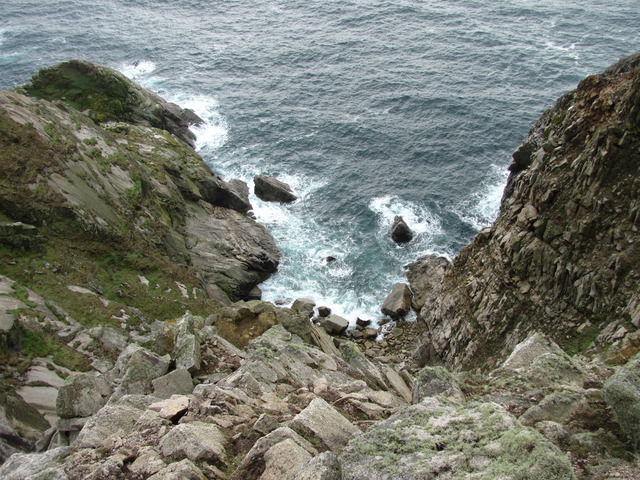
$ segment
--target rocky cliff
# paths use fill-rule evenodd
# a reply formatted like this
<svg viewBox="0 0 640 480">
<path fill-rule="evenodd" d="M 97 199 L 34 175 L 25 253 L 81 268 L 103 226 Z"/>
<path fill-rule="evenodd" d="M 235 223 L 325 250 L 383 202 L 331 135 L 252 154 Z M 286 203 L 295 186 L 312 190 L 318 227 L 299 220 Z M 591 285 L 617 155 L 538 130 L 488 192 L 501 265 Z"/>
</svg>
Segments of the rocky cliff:
<svg viewBox="0 0 640 480">
<path fill-rule="evenodd" d="M 415 355 L 419 363 L 442 364 L 457 369 L 493 366 L 531 332 L 543 331 L 570 353 L 601 353 L 610 363 L 623 363 L 638 350 L 640 319 L 640 243 L 637 236 L 640 223 L 640 54 L 621 61 L 604 72 L 584 79 L 575 90 L 562 96 L 553 107 L 544 113 L 514 154 L 499 216 L 492 226 L 482 231 L 450 264 L 444 259 L 424 257 L 408 267 L 408 277 L 416 294 L 414 302 L 423 330 L 422 346 Z"/>
</svg>

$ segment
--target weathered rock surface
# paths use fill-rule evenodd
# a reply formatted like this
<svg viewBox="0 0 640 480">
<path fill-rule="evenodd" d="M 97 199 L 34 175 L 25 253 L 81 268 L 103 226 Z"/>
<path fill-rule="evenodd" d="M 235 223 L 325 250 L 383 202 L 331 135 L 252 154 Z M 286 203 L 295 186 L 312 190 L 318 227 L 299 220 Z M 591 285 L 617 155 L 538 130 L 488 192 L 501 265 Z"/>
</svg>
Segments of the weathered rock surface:
<svg viewBox="0 0 640 480">
<path fill-rule="evenodd" d="M 566 94 L 540 118 L 514 156 L 498 219 L 490 228 L 484 230 L 447 265 L 433 259 L 410 267 L 411 283 L 420 307 L 419 321 L 423 327 L 423 343 L 434 350 L 430 363 L 443 362 L 454 369 L 494 364 L 534 330 L 544 331 L 571 353 L 610 349 L 605 357 L 621 364 L 640 348 L 634 334 L 640 323 L 631 321 L 638 315 L 638 292 L 640 284 L 637 234 L 640 206 L 637 201 L 640 189 L 640 131 L 638 127 L 638 93 L 640 89 L 639 54 L 620 61 L 602 74 L 588 77 L 573 91 Z"/>
<path fill-rule="evenodd" d="M 404 283 L 401 283 L 394 286 L 392 290 L 385 299 L 381 308 L 382 313 L 395 319 L 403 317 L 411 310 L 412 294 L 409 286 Z"/>
<path fill-rule="evenodd" d="M 272 177 L 261 175 L 254 176 L 254 193 L 261 199 L 265 201 L 270 201 L 274 202 L 287 203 L 293 202 L 297 199 L 290 186 Z"/>
</svg>

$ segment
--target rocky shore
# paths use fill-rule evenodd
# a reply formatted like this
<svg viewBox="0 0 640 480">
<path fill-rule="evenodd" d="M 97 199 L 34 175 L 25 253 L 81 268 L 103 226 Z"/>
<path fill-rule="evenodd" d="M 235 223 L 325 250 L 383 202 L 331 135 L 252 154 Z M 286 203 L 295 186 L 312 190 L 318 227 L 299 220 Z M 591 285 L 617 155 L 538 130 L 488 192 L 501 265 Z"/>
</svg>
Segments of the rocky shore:
<svg viewBox="0 0 640 480">
<path fill-rule="evenodd" d="M 407 284 L 398 285 L 382 300 L 378 325 L 359 318 L 355 326 L 310 299 L 300 299 L 288 308 L 261 301 L 258 285 L 276 270 L 281 256 L 269 232 L 253 220 L 246 184 L 217 177 L 195 152 L 189 126 L 201 121 L 193 113 L 167 102 L 108 68 L 74 60 L 41 71 L 28 86 L 0 94 L 0 353 L 3 366 L 0 393 L 0 478 L 9 480 L 346 479 L 634 479 L 640 476 L 636 454 L 640 440 L 639 266 L 637 247 L 640 150 L 640 53 L 584 80 L 541 117 L 515 154 L 498 219 L 452 260 L 427 256 L 407 266 Z M 296 201 L 287 185 L 267 176 L 256 183 L 262 195 L 279 202 Z M 418 320 L 406 320 L 412 308 Z"/>
</svg>

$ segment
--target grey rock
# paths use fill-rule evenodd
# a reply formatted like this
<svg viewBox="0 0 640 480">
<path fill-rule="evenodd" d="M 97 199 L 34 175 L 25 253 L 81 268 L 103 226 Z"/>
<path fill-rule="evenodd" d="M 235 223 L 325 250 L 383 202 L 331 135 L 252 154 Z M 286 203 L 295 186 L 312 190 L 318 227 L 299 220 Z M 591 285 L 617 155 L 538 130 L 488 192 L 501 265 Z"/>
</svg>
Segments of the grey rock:
<svg viewBox="0 0 640 480">
<path fill-rule="evenodd" d="M 474 402 L 462 404 L 434 398 L 427 398 L 422 403 L 410 406 L 373 426 L 360 436 L 350 441 L 339 457 L 342 465 L 342 479 L 347 480 L 390 480 L 400 478 L 404 480 L 415 480 L 429 478 L 445 478 L 453 471 L 458 478 L 522 478 L 575 479 L 571 464 L 563 453 L 554 445 L 537 432 L 522 426 L 514 417 L 501 407 L 493 403 L 478 403 Z"/>
<path fill-rule="evenodd" d="M 421 369 L 415 377 L 412 394 L 412 403 L 416 404 L 421 402 L 426 398 L 441 396 L 454 400 L 462 401 L 465 398 L 456 379 L 448 370 L 443 367 L 437 366 L 435 367 L 425 367 Z"/>
<path fill-rule="evenodd" d="M 296 476 L 296 480 L 341 480 L 342 476 L 340 463 L 337 456 L 332 451 L 327 451 L 316 456 L 299 469 Z"/>
<path fill-rule="evenodd" d="M 163 398 L 170 398 L 173 394 L 187 395 L 192 393 L 194 388 L 192 377 L 188 370 L 184 368 L 177 368 L 177 369 L 163 376 L 152 380 L 153 393 L 156 397 Z"/>
<path fill-rule="evenodd" d="M 352 437 L 361 433 L 359 429 L 348 421 L 343 415 L 321 398 L 314 398 L 307 407 L 303 410 L 289 423 L 289 427 L 308 438 L 310 436 L 320 441 L 323 448 L 327 448 L 338 454 Z"/>
<path fill-rule="evenodd" d="M 72 375 L 66 379 L 65 384 L 59 389 L 56 404 L 56 411 L 58 415 L 63 418 L 88 417 L 94 414 L 106 404 L 111 394 L 111 383 L 102 375 L 94 375 L 87 373 L 81 373 Z"/>
<path fill-rule="evenodd" d="M 330 308 L 326 306 L 321 306 L 319 307 L 318 308 L 318 313 L 319 317 L 328 317 L 331 313 L 331 308 Z"/>
<path fill-rule="evenodd" d="M 201 347 L 197 335 L 193 334 L 182 334 L 177 337 L 175 354 L 176 368 L 189 370 L 187 371 L 194 372 L 200 369 L 202 358 Z"/>
<path fill-rule="evenodd" d="M 297 480 L 297 471 L 308 461 L 313 457 L 302 447 L 290 439 L 286 439 L 270 448 L 264 455 L 265 468 L 263 473 L 260 477 L 260 480 Z"/>
<path fill-rule="evenodd" d="M 277 419 L 273 416 L 266 413 L 262 413 L 258 418 L 253 426 L 254 430 L 255 430 L 263 435 L 267 435 L 274 430 L 279 427 L 279 423 Z"/>
<path fill-rule="evenodd" d="M 188 459 L 184 459 L 178 462 L 172 463 L 148 478 L 148 480 L 206 480 L 207 478 L 197 466 Z"/>
<path fill-rule="evenodd" d="M 369 360 L 365 356 L 355 343 L 348 341 L 340 344 L 340 353 L 343 359 L 352 367 L 361 372 L 365 380 L 370 387 L 374 389 L 378 389 L 387 390 L 388 388 L 384 376 L 376 366 Z"/>
<path fill-rule="evenodd" d="M 276 179 L 275 178 L 263 175 L 258 175 L 254 177 L 254 192 L 259 198 L 265 201 L 270 201 L 284 203 L 294 202 L 297 198 L 291 189 L 289 185 Z"/>
<path fill-rule="evenodd" d="M 11 456 L 0 468 L 0 477 L 4 480 L 67 480 L 67 476 L 61 464 L 63 460 L 70 452 L 70 447 L 61 447 L 43 453 L 35 454 L 21 454 L 17 453 Z"/>
<path fill-rule="evenodd" d="M 636 355 L 625 365 L 618 370 L 605 384 L 603 388 L 604 397 L 606 402 L 609 406 L 617 419 L 623 431 L 625 432 L 636 451 L 640 448 L 640 355 Z"/>
<path fill-rule="evenodd" d="M 166 374 L 168 370 L 170 359 L 168 355 L 159 357 L 143 349 L 139 349 L 132 354 L 129 359 L 126 370 L 121 383 L 114 394 L 114 398 L 119 398 L 124 395 L 137 394 L 147 395 L 153 391 L 151 381 Z"/>
<path fill-rule="evenodd" d="M 406 223 L 404 219 L 400 216 L 395 216 L 391 229 L 391 236 L 394 242 L 399 243 L 405 243 L 410 242 L 413 238 L 415 234 Z"/>
<path fill-rule="evenodd" d="M 397 319 L 405 316 L 409 312 L 411 308 L 412 292 L 406 284 L 401 283 L 396 285 L 385 299 L 381 308 L 381 312 L 385 315 L 387 315 L 394 319 Z"/>
<path fill-rule="evenodd" d="M 307 319 L 313 317 L 314 309 L 316 305 L 314 300 L 307 298 L 299 298 L 294 301 L 291 307 L 291 309 L 307 316 Z"/>
<path fill-rule="evenodd" d="M 216 425 L 200 422 L 192 422 L 178 425 L 162 438 L 159 445 L 163 455 L 170 458 L 187 458 L 192 461 L 206 460 L 214 463 L 220 466 L 225 464 L 227 459 L 224 445 L 225 437 Z"/>
<path fill-rule="evenodd" d="M 339 334 L 344 332 L 348 328 L 349 324 L 348 320 L 340 316 L 332 314 L 324 319 L 322 326 L 329 334 Z"/>
<path fill-rule="evenodd" d="M 102 447 L 113 436 L 122 436 L 126 435 L 132 431 L 134 426 L 145 410 L 125 404 L 108 405 L 98 411 L 94 416 L 90 417 L 80 432 L 76 441 L 76 445 L 81 448 L 95 448 Z"/>
<path fill-rule="evenodd" d="M 412 389 L 408 387 L 402 377 L 389 365 L 382 366 L 382 371 L 389 385 L 408 403 L 412 403 Z"/>
<path fill-rule="evenodd" d="M 295 309 L 279 308 L 275 310 L 278 323 L 282 325 L 286 330 L 298 336 L 307 343 L 313 343 L 312 336 L 312 325 L 306 312 L 301 312 Z"/>
</svg>

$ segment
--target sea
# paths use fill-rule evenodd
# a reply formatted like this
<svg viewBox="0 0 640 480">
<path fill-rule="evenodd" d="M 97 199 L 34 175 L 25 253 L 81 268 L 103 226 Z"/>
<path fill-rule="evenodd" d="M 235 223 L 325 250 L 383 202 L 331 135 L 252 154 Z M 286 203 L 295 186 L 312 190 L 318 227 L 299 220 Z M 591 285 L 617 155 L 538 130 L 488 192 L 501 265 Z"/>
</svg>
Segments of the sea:
<svg viewBox="0 0 640 480">
<path fill-rule="evenodd" d="M 279 271 L 262 285 L 263 299 L 288 303 L 305 296 L 353 322 L 359 317 L 379 321 L 381 303 L 396 283 L 405 281 L 404 266 L 427 253 L 453 258 L 476 234 L 496 218 L 512 155 L 540 114 L 587 75 L 598 73 L 624 56 L 640 51 L 640 5 L 637 0 L 401 0 L 397 1 L 349 0 L 3 0 L 0 4 L 0 90 L 24 85 L 39 69 L 75 57 L 112 67 L 171 101 L 195 111 L 207 122 L 196 130 L 199 155 L 224 179 L 240 178 L 252 186 L 253 176 L 265 173 L 289 184 L 299 198 L 292 204 L 273 204 L 251 197 L 255 217 L 272 233 L 283 255 Z M 395 216 L 400 214 L 417 235 L 410 243 L 400 245 L 391 241 L 390 228 Z"/>
</svg>

